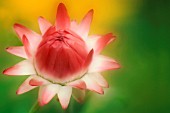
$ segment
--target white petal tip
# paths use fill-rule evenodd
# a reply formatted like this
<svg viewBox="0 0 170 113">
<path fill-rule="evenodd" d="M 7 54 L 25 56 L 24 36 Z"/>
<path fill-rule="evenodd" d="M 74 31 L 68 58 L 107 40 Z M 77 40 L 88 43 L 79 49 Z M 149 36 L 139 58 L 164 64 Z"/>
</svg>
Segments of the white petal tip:
<svg viewBox="0 0 170 113">
<path fill-rule="evenodd" d="M 68 107 L 68 105 L 61 105 L 62 109 L 66 110 Z"/>
</svg>

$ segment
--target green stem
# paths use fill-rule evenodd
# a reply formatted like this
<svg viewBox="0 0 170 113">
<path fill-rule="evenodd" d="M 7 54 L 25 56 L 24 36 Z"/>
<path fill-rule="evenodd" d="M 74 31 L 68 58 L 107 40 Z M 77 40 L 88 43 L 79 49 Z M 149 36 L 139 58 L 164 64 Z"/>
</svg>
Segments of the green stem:
<svg viewBox="0 0 170 113">
<path fill-rule="evenodd" d="M 36 101 L 33 105 L 29 112 L 30 113 L 36 113 L 38 111 L 40 107 L 38 101 Z"/>
</svg>

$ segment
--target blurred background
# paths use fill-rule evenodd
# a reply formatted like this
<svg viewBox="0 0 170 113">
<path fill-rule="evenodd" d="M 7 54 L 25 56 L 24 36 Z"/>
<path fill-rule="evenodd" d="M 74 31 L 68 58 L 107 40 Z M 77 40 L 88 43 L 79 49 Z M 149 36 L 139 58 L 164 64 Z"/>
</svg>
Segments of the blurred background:
<svg viewBox="0 0 170 113">
<path fill-rule="evenodd" d="M 170 48 L 169 44 L 170 40 L 170 0 L 99 0 L 32 0 L 0 0 L 0 73 L 6 68 L 9 67 L 22 60 L 21 58 L 11 55 L 4 51 L 6 47 L 22 45 L 13 30 L 13 23 L 20 23 L 37 32 L 40 33 L 37 22 L 37 17 L 42 16 L 54 24 L 56 10 L 59 3 L 62 2 L 66 5 L 71 18 L 80 21 L 89 9 L 94 9 L 95 12 L 90 34 L 105 34 L 112 31 L 117 36 L 117 40 L 106 47 L 102 54 L 115 58 L 122 66 L 122 68 L 118 70 L 104 72 L 103 74 L 110 84 L 110 88 L 105 89 L 105 94 L 101 95 L 90 92 L 87 95 L 86 101 L 82 104 L 80 104 L 71 99 L 71 106 L 67 109 L 75 113 L 170 113 L 170 76 L 169 72 L 170 56 L 169 52 Z M 19 77 L 14 77 L 6 76 L 1 74 L 0 79 L 0 113 L 27 113 L 37 98 L 38 88 L 22 95 L 16 95 L 16 91 L 19 86 L 26 78 L 25 76 Z M 54 99 L 49 104 L 41 108 L 38 113 L 64 113 L 59 103 Z"/>
</svg>

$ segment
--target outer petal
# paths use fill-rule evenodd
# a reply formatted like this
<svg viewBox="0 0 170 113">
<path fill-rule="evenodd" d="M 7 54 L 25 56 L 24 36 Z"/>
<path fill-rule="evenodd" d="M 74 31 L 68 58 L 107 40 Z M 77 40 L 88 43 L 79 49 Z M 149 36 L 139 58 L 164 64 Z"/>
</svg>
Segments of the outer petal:
<svg viewBox="0 0 170 113">
<path fill-rule="evenodd" d="M 26 35 L 32 42 L 34 39 L 35 38 L 40 38 L 40 35 L 36 33 L 33 31 L 32 31 L 24 26 L 20 24 L 16 23 L 15 25 L 14 23 L 14 29 L 18 35 L 21 40 L 22 40 L 23 35 Z"/>
<path fill-rule="evenodd" d="M 76 80 L 76 81 L 71 82 L 66 85 L 70 86 L 81 89 L 86 89 L 86 85 L 84 81 L 80 80 Z"/>
<path fill-rule="evenodd" d="M 58 93 L 60 86 L 55 84 L 51 84 L 49 85 L 41 86 L 39 90 L 39 95 L 38 99 L 41 106 L 45 105 L 45 104 L 49 103 L 50 100 Z"/>
<path fill-rule="evenodd" d="M 88 73 L 97 72 L 101 72 L 107 70 L 112 70 L 120 68 L 120 65 L 114 60 L 108 57 L 100 55 L 98 55 L 94 57 L 90 66 L 89 69 Z"/>
<path fill-rule="evenodd" d="M 34 76 L 29 82 L 30 85 L 33 86 L 40 86 L 50 84 L 50 82 L 38 76 Z"/>
<path fill-rule="evenodd" d="M 87 40 L 87 43 L 89 43 L 89 46 L 93 48 L 95 53 L 98 54 L 102 51 L 105 46 L 115 39 L 115 35 L 114 37 L 112 33 L 108 33 L 110 34 L 107 34 L 103 36 L 99 37 L 101 36 L 91 37 L 89 37 L 91 38 Z"/>
<path fill-rule="evenodd" d="M 75 21 L 71 21 L 70 29 L 76 33 L 77 33 L 78 27 L 79 27 L 77 22 L 74 20 Z"/>
<path fill-rule="evenodd" d="M 10 75 L 31 75 L 36 74 L 36 73 L 32 64 L 29 60 L 24 60 L 15 65 L 3 71 L 3 74 Z"/>
<path fill-rule="evenodd" d="M 68 106 L 71 96 L 72 92 L 72 88 L 69 86 L 65 86 L 61 87 L 61 89 L 59 91 L 58 95 L 59 101 L 63 109 L 66 109 Z"/>
<path fill-rule="evenodd" d="M 52 24 L 42 17 L 39 17 L 38 20 L 39 25 L 42 35 L 52 26 Z"/>
<path fill-rule="evenodd" d="M 34 77 L 31 76 L 27 78 L 18 89 L 16 93 L 18 94 L 22 94 L 31 90 L 37 87 L 35 86 L 31 86 L 29 85 L 29 81 Z"/>
<path fill-rule="evenodd" d="M 87 38 L 90 28 L 90 26 L 92 21 L 93 15 L 93 11 L 94 13 L 93 9 L 89 11 L 83 19 L 79 26 L 79 28 L 77 32 L 83 39 Z"/>
<path fill-rule="evenodd" d="M 46 37 L 50 35 L 56 31 L 56 27 L 54 26 L 52 26 L 48 29 L 47 30 L 44 34 L 43 37 Z M 43 40 L 42 40 L 45 44 L 46 43 L 46 39 L 45 41 Z"/>
<path fill-rule="evenodd" d="M 104 94 L 104 92 L 102 88 L 92 79 L 90 78 L 88 74 L 87 74 L 81 79 L 85 81 L 87 89 L 88 89 L 92 91 L 94 91 L 100 94 Z"/>
<path fill-rule="evenodd" d="M 25 52 L 25 50 L 23 46 L 17 46 L 13 47 L 10 47 L 6 48 L 6 51 L 10 53 L 20 57 L 28 59 L 26 58 L 28 58 Z"/>
<path fill-rule="evenodd" d="M 85 90 L 83 90 L 73 89 L 73 91 L 72 95 L 76 101 L 81 103 L 82 102 L 84 101 L 85 95 Z"/>
<path fill-rule="evenodd" d="M 41 40 L 41 36 L 38 34 L 34 32 L 23 26 L 19 24 L 14 24 L 14 29 L 18 35 L 21 40 L 22 40 L 23 36 L 25 35 L 28 39 L 31 45 L 32 50 L 36 49 L 38 45 Z"/>
<path fill-rule="evenodd" d="M 30 43 L 26 36 L 24 34 L 22 40 L 22 41 L 24 45 L 25 51 L 28 57 L 31 58 L 33 54 L 31 50 Z"/>
<path fill-rule="evenodd" d="M 93 79 L 99 86 L 103 87 L 108 88 L 109 86 L 107 82 L 104 78 L 100 73 L 91 73 L 93 74 L 89 74 L 89 77 Z"/>
<path fill-rule="evenodd" d="M 67 10 L 64 4 L 62 3 L 60 3 L 58 7 L 56 18 L 56 25 L 58 29 L 63 29 L 71 27 L 70 26 L 70 19 L 68 15 Z"/>
<path fill-rule="evenodd" d="M 88 68 L 92 61 L 93 57 L 93 52 L 94 54 L 93 48 L 89 53 L 85 61 L 83 67 L 85 71 L 87 68 Z"/>
<path fill-rule="evenodd" d="M 89 36 L 86 40 L 86 42 L 88 49 L 88 50 L 95 49 L 95 46 L 98 40 L 98 39 L 102 37 L 101 35 L 93 35 Z"/>
</svg>

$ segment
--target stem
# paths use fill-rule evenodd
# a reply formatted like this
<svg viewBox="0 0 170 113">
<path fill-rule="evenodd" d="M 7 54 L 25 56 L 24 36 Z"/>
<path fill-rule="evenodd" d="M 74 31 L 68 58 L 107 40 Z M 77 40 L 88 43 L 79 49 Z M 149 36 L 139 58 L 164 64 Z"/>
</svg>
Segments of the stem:
<svg viewBox="0 0 170 113">
<path fill-rule="evenodd" d="M 30 113 L 36 113 L 36 111 L 38 111 L 40 107 L 38 101 L 36 101 L 33 105 L 29 112 Z"/>
</svg>

